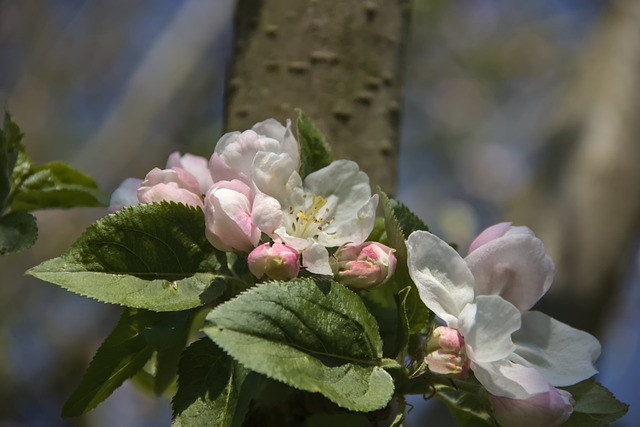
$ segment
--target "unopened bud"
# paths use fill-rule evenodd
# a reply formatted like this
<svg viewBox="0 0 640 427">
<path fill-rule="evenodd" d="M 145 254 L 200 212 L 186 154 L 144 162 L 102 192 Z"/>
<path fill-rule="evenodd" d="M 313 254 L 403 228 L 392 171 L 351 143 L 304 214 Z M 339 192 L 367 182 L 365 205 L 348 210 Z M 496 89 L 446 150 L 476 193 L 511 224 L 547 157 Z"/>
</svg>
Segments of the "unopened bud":
<svg viewBox="0 0 640 427">
<path fill-rule="evenodd" d="M 248 257 L 248 267 L 252 274 L 259 278 L 265 275 L 274 280 L 287 280 L 297 277 L 300 269 L 299 256 L 298 251 L 281 243 L 274 243 L 272 247 L 269 243 L 265 243 L 252 250 Z"/>
<path fill-rule="evenodd" d="M 339 248 L 332 260 L 332 267 L 339 282 L 352 288 L 359 289 L 372 289 L 383 284 L 394 274 L 396 266 L 397 260 L 394 254 L 395 250 L 377 242 L 366 242 L 358 245 L 347 244 Z"/>
<path fill-rule="evenodd" d="M 458 331 L 458 330 L 443 326 L 435 328 L 426 345 L 426 354 L 425 359 L 430 371 L 440 374 L 464 377 L 469 369 L 470 362 L 466 355 L 464 339 Z"/>
</svg>

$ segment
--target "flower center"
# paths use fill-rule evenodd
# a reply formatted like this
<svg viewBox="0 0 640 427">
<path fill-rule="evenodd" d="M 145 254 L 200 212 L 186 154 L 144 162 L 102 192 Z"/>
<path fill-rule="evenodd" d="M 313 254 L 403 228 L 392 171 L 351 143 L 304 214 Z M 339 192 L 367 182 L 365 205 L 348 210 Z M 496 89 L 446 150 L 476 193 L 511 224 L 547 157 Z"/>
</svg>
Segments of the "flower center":
<svg viewBox="0 0 640 427">
<path fill-rule="evenodd" d="M 289 206 L 289 213 L 292 218 L 290 222 L 291 234 L 296 237 L 305 238 L 312 237 L 316 235 L 332 222 L 335 218 L 326 219 L 324 216 L 330 212 L 329 208 L 326 208 L 327 200 L 320 196 L 312 193 L 310 201 L 307 194 L 303 194 L 305 207 L 306 208 L 295 210 L 293 206 Z"/>
</svg>

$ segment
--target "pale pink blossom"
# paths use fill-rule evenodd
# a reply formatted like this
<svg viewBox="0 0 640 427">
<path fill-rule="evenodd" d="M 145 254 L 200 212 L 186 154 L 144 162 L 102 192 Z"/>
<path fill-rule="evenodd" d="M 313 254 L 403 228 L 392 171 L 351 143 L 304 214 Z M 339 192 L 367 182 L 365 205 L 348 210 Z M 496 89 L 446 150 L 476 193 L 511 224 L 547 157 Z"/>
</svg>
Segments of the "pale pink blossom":
<svg viewBox="0 0 640 427">
<path fill-rule="evenodd" d="M 417 287 L 422 300 L 447 326 L 458 330 L 464 339 L 466 353 L 471 362 L 470 370 L 491 395 L 522 400 L 548 392 L 551 386 L 556 387 L 572 385 L 590 377 L 596 373 L 594 364 L 600 353 L 600 344 L 594 337 L 538 312 L 528 311 L 548 288 L 553 274 L 553 264 L 546 255 L 541 242 L 528 229 L 506 226 L 501 226 L 483 233 L 466 259 L 461 258 L 448 244 L 430 233 L 422 231 L 412 233 L 407 242 L 409 271 Z"/>
<path fill-rule="evenodd" d="M 202 208 L 203 204 L 198 183 L 196 179 L 189 173 L 183 169 L 177 168 L 162 170 L 158 168 L 153 169 L 148 173 L 137 192 L 138 200 L 142 203 L 148 203 L 166 201 L 171 201 Z"/>
<path fill-rule="evenodd" d="M 208 160 L 203 157 L 198 156 L 187 153 L 181 156 L 179 152 L 174 152 L 168 158 L 166 166 L 167 169 L 180 168 L 186 171 L 196 179 L 200 190 L 200 194 L 203 195 L 207 193 L 213 182 L 208 164 Z"/>
<path fill-rule="evenodd" d="M 297 277 L 300 269 L 299 255 L 298 251 L 276 241 L 272 246 L 270 243 L 265 243 L 252 250 L 248 257 L 248 267 L 252 274 L 259 278 L 265 275 L 274 280 L 287 280 Z"/>
<path fill-rule="evenodd" d="M 132 178 L 126 178 L 116 190 L 112 193 L 108 210 L 109 213 L 113 213 L 121 209 L 126 206 L 134 205 L 139 203 L 137 192 L 142 183 L 142 179 Z"/>
<path fill-rule="evenodd" d="M 237 180 L 231 181 L 221 181 L 213 185 L 205 196 L 204 211 L 205 215 L 206 235 L 211 244 L 216 248 L 223 251 L 230 251 L 251 252 L 259 243 L 262 231 L 256 226 L 253 216 L 254 210 L 260 210 L 260 206 L 272 201 L 254 193 L 252 188 L 244 182 Z"/>
<path fill-rule="evenodd" d="M 556 427 L 561 425 L 569 419 L 572 413 L 575 402 L 572 396 L 569 392 L 550 386 L 548 391 L 534 395 L 525 399 L 514 399 L 489 395 L 494 417 L 502 427 Z"/>
<path fill-rule="evenodd" d="M 355 244 L 349 243 L 340 247 L 333 256 L 332 261 L 332 267 L 336 277 L 339 282 L 352 288 L 359 289 L 372 289 L 383 284 L 392 276 L 395 271 L 397 260 L 394 254 L 395 249 L 389 247 L 377 242 L 365 242 L 361 244 Z"/>
</svg>

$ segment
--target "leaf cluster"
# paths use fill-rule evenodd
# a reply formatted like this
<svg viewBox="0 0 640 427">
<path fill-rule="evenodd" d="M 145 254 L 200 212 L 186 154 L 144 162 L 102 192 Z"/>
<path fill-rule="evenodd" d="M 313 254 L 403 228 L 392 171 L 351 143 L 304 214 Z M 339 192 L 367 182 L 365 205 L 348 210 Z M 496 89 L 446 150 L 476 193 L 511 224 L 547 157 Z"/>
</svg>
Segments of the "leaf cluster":
<svg viewBox="0 0 640 427">
<path fill-rule="evenodd" d="M 10 113 L 5 113 L 2 130 L 0 128 L 0 255 L 26 250 L 34 244 L 39 234 L 35 217 L 28 212 L 44 209 L 105 206 L 106 196 L 98 190 L 96 182 L 91 178 L 60 162 L 53 162 L 42 165 L 32 165 L 23 143 L 23 134 L 18 126 L 11 118 Z"/>
</svg>

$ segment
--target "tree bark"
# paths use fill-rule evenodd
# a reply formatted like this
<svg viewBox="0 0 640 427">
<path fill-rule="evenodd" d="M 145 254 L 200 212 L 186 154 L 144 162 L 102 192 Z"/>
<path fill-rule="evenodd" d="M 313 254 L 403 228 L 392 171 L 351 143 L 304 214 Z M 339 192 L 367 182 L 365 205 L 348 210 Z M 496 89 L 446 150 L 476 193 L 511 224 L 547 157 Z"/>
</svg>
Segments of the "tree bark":
<svg viewBox="0 0 640 427">
<path fill-rule="evenodd" d="M 536 185 L 524 200 L 518 202 L 515 216 L 519 221 L 531 226 L 543 240 L 548 251 L 556 262 L 556 280 L 551 293 L 542 303 L 544 311 L 576 327 L 596 333 L 609 303 L 619 287 L 623 272 L 629 266 L 630 250 L 640 231 L 640 143 L 640 43 L 640 3 L 636 0 L 610 1 L 610 8 L 603 20 L 578 70 L 580 74 L 568 96 L 546 145 L 547 157 L 546 167 Z"/>
<path fill-rule="evenodd" d="M 388 193 L 394 194 L 396 180 L 403 53 L 407 40 L 409 20 L 409 0 L 354 1 L 350 0 L 239 0 L 236 15 L 235 55 L 231 65 L 227 91 L 225 127 L 228 131 L 248 129 L 255 123 L 270 117 L 283 121 L 296 116 L 294 108 L 301 108 L 313 119 L 325 135 L 334 152 L 334 157 L 355 160 L 370 177 L 373 185 L 379 185 Z"/>
</svg>

